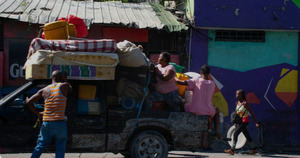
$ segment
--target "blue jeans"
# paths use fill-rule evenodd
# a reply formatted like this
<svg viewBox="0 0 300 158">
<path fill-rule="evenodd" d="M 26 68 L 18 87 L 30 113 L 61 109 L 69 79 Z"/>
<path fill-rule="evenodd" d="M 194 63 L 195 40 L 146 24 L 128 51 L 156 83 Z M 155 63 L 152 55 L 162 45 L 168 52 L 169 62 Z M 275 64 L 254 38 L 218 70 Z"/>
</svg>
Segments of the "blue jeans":
<svg viewBox="0 0 300 158">
<path fill-rule="evenodd" d="M 151 111 L 152 107 L 152 102 L 159 101 L 165 101 L 167 104 L 166 110 L 173 112 L 179 112 L 180 110 L 180 101 L 178 89 L 174 91 L 170 92 L 166 94 L 163 94 L 156 91 L 150 92 L 146 100 L 146 105 L 145 110 L 147 111 Z"/>
<path fill-rule="evenodd" d="M 40 133 L 38 137 L 37 144 L 32 154 L 31 158 L 39 158 L 40 156 L 44 151 L 46 147 L 50 144 L 52 140 L 55 140 L 56 146 L 56 150 L 55 157 L 58 158 L 64 158 L 65 150 L 66 150 L 67 136 L 67 125 L 66 121 L 51 121 L 47 122 L 43 122 L 42 126 L 40 130 Z"/>
</svg>

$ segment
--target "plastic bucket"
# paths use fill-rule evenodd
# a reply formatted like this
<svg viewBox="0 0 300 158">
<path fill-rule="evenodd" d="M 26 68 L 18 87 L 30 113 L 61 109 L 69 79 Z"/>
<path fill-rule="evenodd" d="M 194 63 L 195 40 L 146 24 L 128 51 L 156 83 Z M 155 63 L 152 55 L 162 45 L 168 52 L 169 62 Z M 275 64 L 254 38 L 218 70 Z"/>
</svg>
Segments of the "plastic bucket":
<svg viewBox="0 0 300 158">
<path fill-rule="evenodd" d="M 69 34 L 68 29 L 68 22 L 64 21 L 56 21 L 54 22 L 53 22 L 45 24 L 43 30 L 45 35 L 45 39 L 49 40 L 62 39 L 68 39 Z"/>
<path fill-rule="evenodd" d="M 69 36 L 73 37 L 77 37 L 77 33 L 76 28 L 74 24 L 70 24 L 69 22 L 68 28 Z"/>
<path fill-rule="evenodd" d="M 183 96 L 185 93 L 186 87 L 187 89 L 186 85 L 181 85 L 176 83 L 177 87 L 178 87 L 179 95 Z M 189 79 L 190 78 L 186 75 L 181 73 L 176 73 L 176 78 L 177 78 L 184 81 Z"/>
</svg>

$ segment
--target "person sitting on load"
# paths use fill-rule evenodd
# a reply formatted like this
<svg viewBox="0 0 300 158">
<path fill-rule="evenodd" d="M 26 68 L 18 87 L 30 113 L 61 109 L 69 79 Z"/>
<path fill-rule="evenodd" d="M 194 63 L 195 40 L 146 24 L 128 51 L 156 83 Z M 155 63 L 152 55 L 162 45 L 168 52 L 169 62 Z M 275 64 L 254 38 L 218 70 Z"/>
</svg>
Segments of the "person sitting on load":
<svg viewBox="0 0 300 158">
<path fill-rule="evenodd" d="M 159 56 L 158 61 L 158 65 L 155 66 L 155 75 L 156 83 L 154 83 L 154 91 L 150 92 L 150 93 L 147 98 L 146 103 L 146 108 L 145 106 L 146 111 L 148 111 L 152 109 L 152 103 L 155 102 L 165 102 L 166 104 L 165 110 L 176 112 L 174 111 L 180 111 L 180 99 L 178 90 L 175 79 L 176 73 L 174 66 L 169 64 L 170 60 L 170 54 L 167 52 L 162 52 Z"/>
</svg>

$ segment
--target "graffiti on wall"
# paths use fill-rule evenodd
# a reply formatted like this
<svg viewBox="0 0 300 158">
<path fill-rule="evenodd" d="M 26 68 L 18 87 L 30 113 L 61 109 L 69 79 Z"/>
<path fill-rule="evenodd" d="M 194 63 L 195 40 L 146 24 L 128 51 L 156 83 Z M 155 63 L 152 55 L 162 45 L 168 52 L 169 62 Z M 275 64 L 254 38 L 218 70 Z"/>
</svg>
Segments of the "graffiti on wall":
<svg viewBox="0 0 300 158">
<path fill-rule="evenodd" d="M 238 89 L 244 89 L 246 92 L 247 99 L 258 120 L 262 122 L 266 127 L 265 132 L 268 136 L 265 137 L 265 143 L 274 144 L 291 144 L 299 144 L 300 136 L 299 138 L 300 127 L 298 122 L 300 121 L 298 117 L 299 112 L 299 106 L 297 103 L 297 92 L 298 72 L 297 67 L 287 64 L 278 64 L 280 65 L 271 66 L 248 71 L 246 72 L 242 72 L 214 67 L 212 67 L 212 71 L 215 77 L 221 81 L 224 86 L 222 89 L 222 93 L 228 103 L 228 108 L 230 112 L 234 111 L 236 99 L 235 98 L 235 91 Z M 253 123 L 250 123 L 250 129 L 251 133 L 257 133 Z M 225 117 L 225 122 L 230 125 L 229 117 Z M 285 75 L 282 74 L 287 69 L 291 71 Z M 286 136 L 281 139 L 276 139 L 280 136 Z M 230 75 L 223 75 L 228 74 Z"/>
<path fill-rule="evenodd" d="M 214 106 L 221 112 L 222 112 L 223 116 L 227 116 L 229 115 L 228 108 L 228 104 L 226 100 L 221 91 L 224 86 L 220 81 L 219 81 L 211 74 L 209 77 L 210 80 L 213 80 L 216 85 L 212 100 Z"/>
<path fill-rule="evenodd" d="M 298 72 L 299 71 L 291 69 L 283 68 L 281 71 L 280 78 L 275 89 L 275 90 L 277 97 L 281 99 L 285 104 L 289 106 L 289 107 L 293 105 L 297 98 L 298 94 Z"/>
<path fill-rule="evenodd" d="M 265 125 L 265 144 L 281 144 L 300 145 L 300 137 L 298 133 L 300 133 L 300 120 L 298 116 L 300 113 L 300 105 L 297 104 L 299 99 L 298 96 L 298 32 L 266 32 L 265 38 L 265 42 L 239 42 L 217 41 L 212 40 L 208 42 L 208 64 L 213 67 L 211 71 L 216 80 L 223 86 L 217 90 L 224 99 L 222 102 L 220 97 L 214 97 L 215 100 L 218 100 L 219 106 L 227 109 L 229 113 L 234 112 L 236 101 L 234 92 L 238 89 L 244 89 L 246 92 L 246 97 L 257 119 Z M 251 134 L 257 134 L 257 130 L 252 122 L 249 127 Z M 225 117 L 225 129 L 231 125 L 228 117 Z M 209 31 L 209 37 L 214 38 L 214 31 Z"/>
</svg>

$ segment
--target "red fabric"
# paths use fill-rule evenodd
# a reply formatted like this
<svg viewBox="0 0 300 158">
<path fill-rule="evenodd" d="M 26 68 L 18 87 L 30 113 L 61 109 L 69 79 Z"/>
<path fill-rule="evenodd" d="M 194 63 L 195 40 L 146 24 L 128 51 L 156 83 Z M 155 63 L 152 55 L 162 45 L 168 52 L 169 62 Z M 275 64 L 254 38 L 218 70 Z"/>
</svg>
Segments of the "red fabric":
<svg viewBox="0 0 300 158">
<path fill-rule="evenodd" d="M 249 122 L 249 116 L 245 117 L 242 118 L 242 122 L 247 123 Z"/>
<path fill-rule="evenodd" d="M 86 37 L 88 35 L 88 31 L 86 26 L 84 20 L 71 14 L 66 18 L 62 18 L 62 17 L 57 20 L 60 21 L 67 21 L 69 23 L 74 24 L 77 32 L 77 37 L 82 38 Z"/>
<path fill-rule="evenodd" d="M 42 32 L 42 37 L 41 35 L 42 39 L 45 39 L 45 34 L 46 33 Z"/>
<path fill-rule="evenodd" d="M 69 15 L 65 20 L 70 23 L 75 25 L 75 26 L 77 33 L 77 37 L 82 38 L 86 37 L 88 35 L 88 31 L 86 26 L 84 20 L 80 18 L 73 15 Z"/>
<path fill-rule="evenodd" d="M 46 40 L 39 38 L 34 38 L 31 43 L 29 50 L 31 50 L 31 49 L 35 51 L 42 49 L 47 50 L 61 51 L 84 52 L 108 52 L 106 53 L 115 52 L 116 50 L 116 41 L 111 39 L 93 40 Z"/>
</svg>

